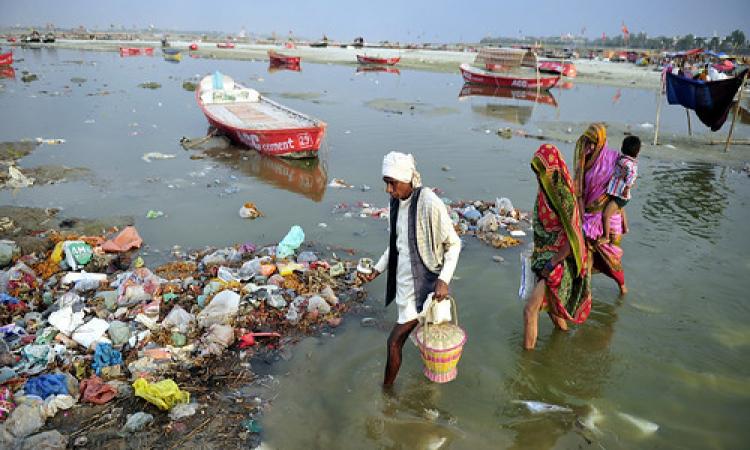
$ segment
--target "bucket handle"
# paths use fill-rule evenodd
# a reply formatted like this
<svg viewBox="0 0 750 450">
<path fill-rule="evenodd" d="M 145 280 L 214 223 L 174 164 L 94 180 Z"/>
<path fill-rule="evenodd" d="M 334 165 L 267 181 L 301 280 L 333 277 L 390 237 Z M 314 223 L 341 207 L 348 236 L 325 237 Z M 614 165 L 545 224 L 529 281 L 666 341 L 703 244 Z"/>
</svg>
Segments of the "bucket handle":
<svg viewBox="0 0 750 450">
<path fill-rule="evenodd" d="M 446 300 L 450 301 L 451 305 L 451 322 L 458 327 L 457 307 L 455 299 L 449 294 L 444 301 Z M 426 345 L 426 332 L 429 324 L 426 320 L 422 328 L 422 342 Z M 433 300 L 430 304 L 430 310 L 434 308 L 439 302 Z"/>
</svg>

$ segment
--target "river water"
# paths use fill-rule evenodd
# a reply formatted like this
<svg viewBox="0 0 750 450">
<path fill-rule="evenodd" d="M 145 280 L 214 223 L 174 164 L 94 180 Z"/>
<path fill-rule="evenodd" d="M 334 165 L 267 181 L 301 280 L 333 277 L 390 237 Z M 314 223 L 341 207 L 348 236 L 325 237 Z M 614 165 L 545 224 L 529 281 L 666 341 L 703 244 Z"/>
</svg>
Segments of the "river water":
<svg viewBox="0 0 750 450">
<path fill-rule="evenodd" d="M 117 54 L 54 49 L 15 49 L 16 79 L 0 79 L 0 141 L 39 137 L 67 139 L 63 145 L 42 145 L 20 162 L 21 167 L 56 165 L 89 168 L 93 175 L 79 181 L 0 192 L 0 204 L 63 208 L 66 215 L 84 217 L 131 215 L 148 246 L 149 259 L 160 259 L 174 246 L 230 245 L 249 240 L 264 244 L 277 242 L 294 223 L 304 227 L 308 240 L 354 248 L 376 258 L 387 243 L 386 221 L 332 214 L 334 205 L 361 201 L 384 207 L 388 203 L 380 179 L 381 156 L 393 149 L 414 153 L 426 185 L 440 187 L 449 199 L 511 198 L 517 207 L 529 210 L 537 187 L 528 162 L 541 141 L 516 137 L 505 141 L 494 132 L 507 126 L 539 135 L 556 128 L 572 142 L 590 120 L 611 123 L 611 146 L 619 146 L 625 128 L 650 140 L 657 96 L 653 91 L 578 84 L 539 101 L 481 95 L 461 96 L 460 75 L 404 70 L 399 73 L 357 72 L 355 66 L 303 63 L 302 72 L 268 72 L 267 63 L 185 58 L 179 65 L 154 57 L 120 58 Z M 264 419 L 264 440 L 274 448 L 587 448 L 742 448 L 750 438 L 750 317 L 747 299 L 750 242 L 746 232 L 750 216 L 750 180 L 737 159 L 725 159 L 716 145 L 708 157 L 678 148 L 645 146 L 641 154 L 639 182 L 628 208 L 632 232 L 624 241 L 625 269 L 631 293 L 621 300 L 611 279 L 595 277 L 593 312 L 587 322 L 568 333 L 554 332 L 548 320 L 540 318 L 540 337 L 536 352 L 522 352 L 522 305 L 517 298 L 519 249 L 493 250 L 467 237 L 452 289 L 459 303 L 459 318 L 469 337 L 455 382 L 438 386 L 425 380 L 417 351 L 409 342 L 394 394 L 381 392 L 385 341 L 396 311 L 383 309 L 384 280 L 372 283 L 368 305 L 379 325 L 364 328 L 355 317 L 330 334 L 306 339 L 292 349 L 292 358 L 271 368 L 280 377 L 280 392 Z M 231 149 L 200 160 L 179 146 L 179 138 L 203 136 L 208 126 L 191 93 L 182 89 L 182 80 L 219 70 L 289 106 L 325 120 L 329 126 L 319 163 L 293 164 Z M 686 133 L 683 108 L 664 106 L 661 125 L 664 136 Z M 245 201 L 254 201 L 266 216 L 253 222 L 240 219 L 236 212 Z M 542 401 L 570 411 L 531 414 L 518 400 Z M 354 190 L 326 187 L 336 177 L 355 185 Z M 148 151 L 175 155 L 174 159 L 143 161 Z M 38 81 L 21 83 L 21 69 L 38 74 Z M 738 122 L 736 137 L 748 139 L 750 127 Z M 162 84 L 160 90 L 141 89 L 138 85 L 151 80 Z M 151 220 L 144 216 L 149 209 L 164 211 L 165 217 Z M 557 142 L 569 162 L 574 144 Z M 492 255 L 503 256 L 505 263 L 492 262 Z M 714 139 L 724 139 L 727 126 Z M 734 146 L 733 155 L 748 149 Z M 693 128 L 702 129 L 693 115 Z"/>
</svg>

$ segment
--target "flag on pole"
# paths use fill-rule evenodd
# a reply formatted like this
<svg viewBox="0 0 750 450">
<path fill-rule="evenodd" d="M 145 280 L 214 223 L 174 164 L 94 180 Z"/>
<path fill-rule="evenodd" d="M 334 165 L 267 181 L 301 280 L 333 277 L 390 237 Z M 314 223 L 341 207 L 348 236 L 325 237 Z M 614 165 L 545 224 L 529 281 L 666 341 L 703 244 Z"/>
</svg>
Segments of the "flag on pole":
<svg viewBox="0 0 750 450">
<path fill-rule="evenodd" d="M 630 35 L 629 31 L 627 27 L 624 23 L 624 21 L 623 20 L 621 29 L 623 34 L 624 40 L 627 42 L 629 39 L 629 35 Z"/>
</svg>

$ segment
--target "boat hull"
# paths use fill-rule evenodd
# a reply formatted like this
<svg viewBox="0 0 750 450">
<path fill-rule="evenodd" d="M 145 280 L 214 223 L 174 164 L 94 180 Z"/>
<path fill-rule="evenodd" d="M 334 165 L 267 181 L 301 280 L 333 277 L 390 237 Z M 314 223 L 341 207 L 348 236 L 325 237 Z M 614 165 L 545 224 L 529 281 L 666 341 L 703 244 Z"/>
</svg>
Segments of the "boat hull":
<svg viewBox="0 0 750 450">
<path fill-rule="evenodd" d="M 525 77 L 520 77 L 489 72 L 479 69 L 473 68 L 463 63 L 460 68 L 463 79 L 467 83 L 521 89 L 536 89 L 547 90 L 555 86 L 561 77 L 541 77 L 537 78 Z"/>
<path fill-rule="evenodd" d="M 130 48 L 124 47 L 120 47 L 119 52 L 121 56 L 133 56 L 144 55 L 153 56 L 154 49 L 150 47 L 145 48 L 135 47 Z"/>
<path fill-rule="evenodd" d="M 268 52 L 269 60 L 271 65 L 275 65 L 298 66 L 301 61 L 301 57 L 297 56 L 291 56 L 285 55 L 271 51 Z"/>
<path fill-rule="evenodd" d="M 315 126 L 296 128 L 272 129 L 258 129 L 247 127 L 238 127 L 227 123 L 212 115 L 206 108 L 201 99 L 201 91 L 199 87 L 196 91 L 196 99 L 200 107 L 210 124 L 238 145 L 251 148 L 263 154 L 286 158 L 307 158 L 316 157 L 325 133 L 326 125 L 323 121 L 317 121 Z"/>
<path fill-rule="evenodd" d="M 400 61 L 400 57 L 384 58 L 370 57 L 362 55 L 357 55 L 357 61 L 361 64 L 367 64 L 390 65 L 395 65 Z"/>
<path fill-rule="evenodd" d="M 216 44 L 217 48 L 228 49 L 234 49 L 236 44 L 229 42 L 226 43 L 218 43 Z"/>
<path fill-rule="evenodd" d="M 574 64 L 570 63 L 565 63 L 553 61 L 543 61 L 538 64 L 539 71 L 543 73 L 549 73 L 560 74 L 571 78 L 576 77 L 577 71 Z"/>
</svg>

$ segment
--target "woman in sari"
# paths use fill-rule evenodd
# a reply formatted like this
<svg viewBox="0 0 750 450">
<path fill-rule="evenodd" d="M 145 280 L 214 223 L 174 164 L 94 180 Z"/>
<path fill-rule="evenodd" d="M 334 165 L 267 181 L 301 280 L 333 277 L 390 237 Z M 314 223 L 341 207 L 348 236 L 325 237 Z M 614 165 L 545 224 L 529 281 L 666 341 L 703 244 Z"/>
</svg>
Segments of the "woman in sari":
<svg viewBox="0 0 750 450">
<path fill-rule="evenodd" d="M 582 136 L 578 139 L 575 150 L 575 185 L 579 201 L 579 207 L 583 212 L 583 230 L 586 240 L 590 262 L 594 271 L 605 274 L 616 281 L 623 295 L 627 293 L 622 265 L 622 251 L 620 247 L 621 235 L 628 232 L 620 214 L 613 214 L 610 221 L 610 234 L 608 243 L 597 242 L 602 236 L 603 230 L 602 215 L 608 201 L 606 190 L 613 173 L 620 154 L 607 146 L 606 129 L 604 125 L 596 123 L 589 126 Z"/>
<path fill-rule="evenodd" d="M 524 309 L 524 347 L 529 350 L 535 347 L 538 331 L 538 317 L 541 310 L 546 309 L 555 325 L 562 330 L 567 330 L 567 321 L 581 324 L 587 319 L 591 307 L 590 276 L 586 262 L 586 248 L 581 226 L 581 217 L 573 183 L 565 163 L 559 151 L 554 145 L 544 144 L 535 153 L 530 166 L 537 176 L 539 191 L 535 202 L 533 219 L 534 249 L 531 259 L 531 266 L 538 280 Z"/>
</svg>

